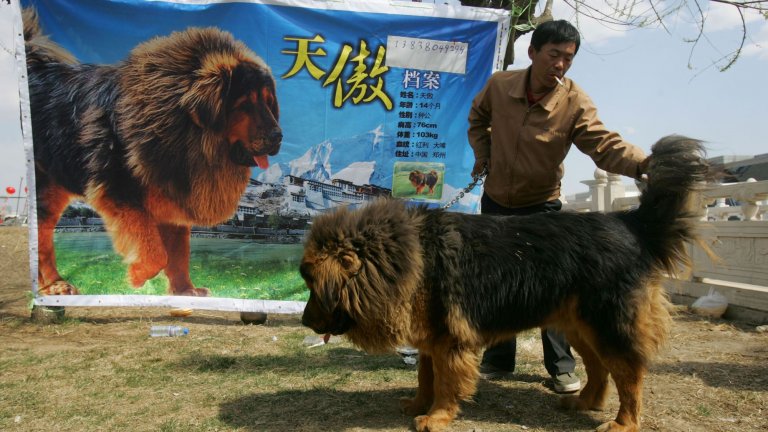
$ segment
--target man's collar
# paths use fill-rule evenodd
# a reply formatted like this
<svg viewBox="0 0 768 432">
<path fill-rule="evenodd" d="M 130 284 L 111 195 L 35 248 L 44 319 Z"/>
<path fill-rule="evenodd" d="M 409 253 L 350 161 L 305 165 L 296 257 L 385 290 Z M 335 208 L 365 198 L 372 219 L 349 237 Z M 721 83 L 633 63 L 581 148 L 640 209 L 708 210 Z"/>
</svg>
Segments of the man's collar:
<svg viewBox="0 0 768 432">
<path fill-rule="evenodd" d="M 551 112 L 555 107 L 561 98 L 566 95 L 571 84 L 570 79 L 563 77 L 564 86 L 558 85 L 544 97 L 538 101 L 539 105 L 546 110 Z M 531 71 L 531 67 L 525 68 L 525 70 L 523 79 L 514 81 L 509 91 L 510 96 L 527 101 L 527 84 L 529 80 Z"/>
</svg>

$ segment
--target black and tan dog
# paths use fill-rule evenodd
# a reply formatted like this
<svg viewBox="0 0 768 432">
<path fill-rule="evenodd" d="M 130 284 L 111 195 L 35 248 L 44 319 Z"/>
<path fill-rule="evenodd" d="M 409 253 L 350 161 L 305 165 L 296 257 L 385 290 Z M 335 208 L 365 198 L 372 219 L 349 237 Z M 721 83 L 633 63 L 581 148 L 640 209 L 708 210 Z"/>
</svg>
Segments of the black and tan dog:
<svg viewBox="0 0 768 432">
<path fill-rule="evenodd" d="M 39 239 L 39 293 L 44 294 L 77 294 L 77 289 L 62 279 L 56 267 L 52 230 L 71 199 L 82 196 L 104 219 L 116 249 L 128 263 L 129 283 L 138 288 L 163 269 L 169 280 L 171 295 L 208 295 L 208 290 L 194 287 L 189 274 L 190 225 L 213 225 L 231 217 L 248 183 L 252 166 L 268 167 L 268 157 L 277 154 L 282 140 L 274 78 L 265 62 L 230 34 L 214 28 L 192 28 L 153 39 L 135 47 L 124 61 L 116 65 L 78 64 L 74 57 L 41 33 L 35 10 L 26 8 L 23 16 L 30 92 L 36 175 Z"/>
<path fill-rule="evenodd" d="M 689 202 L 710 173 L 699 141 L 672 135 L 654 145 L 650 159 L 648 183 L 636 210 L 606 214 L 563 212 L 507 217 L 462 214 L 421 207 L 408 207 L 396 200 L 382 200 L 356 211 L 341 210 L 317 217 L 308 236 L 300 271 L 311 293 L 303 315 L 303 324 L 322 334 L 346 334 L 353 343 L 368 351 L 384 351 L 408 344 L 419 349 L 418 389 L 414 398 L 402 401 L 404 412 L 415 416 L 416 431 L 442 431 L 458 413 L 460 401 L 473 395 L 478 377 L 478 356 L 483 347 L 502 341 L 522 330 L 542 326 L 559 328 L 582 357 L 589 380 L 578 396 L 567 396 L 562 402 L 565 407 L 582 410 L 603 408 L 611 375 L 619 392 L 620 406 L 616 419 L 599 426 L 598 431 L 635 431 L 639 429 L 643 379 L 650 361 L 665 341 L 671 321 L 667 298 L 661 283 L 665 273 L 673 274 L 685 260 L 686 242 L 695 240 Z"/>
<path fill-rule="evenodd" d="M 436 170 L 432 170 L 428 173 L 424 173 L 418 170 L 412 170 L 409 175 L 409 180 L 412 185 L 416 190 L 416 194 L 420 194 L 426 187 L 428 190 L 428 194 L 432 195 L 438 180 L 438 174 Z"/>
</svg>

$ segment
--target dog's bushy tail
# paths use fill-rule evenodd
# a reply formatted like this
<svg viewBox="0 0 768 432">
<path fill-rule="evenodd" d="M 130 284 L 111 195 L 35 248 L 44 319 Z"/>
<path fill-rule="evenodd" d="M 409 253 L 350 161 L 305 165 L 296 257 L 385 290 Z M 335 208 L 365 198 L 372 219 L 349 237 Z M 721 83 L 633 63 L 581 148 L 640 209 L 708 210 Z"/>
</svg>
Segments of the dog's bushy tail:
<svg viewBox="0 0 768 432">
<path fill-rule="evenodd" d="M 44 35 L 40 26 L 36 9 L 32 7 L 23 8 L 22 15 L 27 65 L 53 63 L 75 64 L 78 63 L 77 59 L 70 53 Z"/>
<path fill-rule="evenodd" d="M 670 274 L 675 274 L 679 266 L 687 264 L 686 243 L 697 242 L 695 225 L 700 209 L 700 192 L 712 175 L 710 167 L 705 158 L 705 150 L 702 141 L 678 135 L 671 135 L 661 139 L 652 146 L 648 169 L 647 185 L 640 198 L 640 205 L 637 211 L 639 222 L 638 228 L 641 240 L 646 248 L 658 265 Z"/>
</svg>

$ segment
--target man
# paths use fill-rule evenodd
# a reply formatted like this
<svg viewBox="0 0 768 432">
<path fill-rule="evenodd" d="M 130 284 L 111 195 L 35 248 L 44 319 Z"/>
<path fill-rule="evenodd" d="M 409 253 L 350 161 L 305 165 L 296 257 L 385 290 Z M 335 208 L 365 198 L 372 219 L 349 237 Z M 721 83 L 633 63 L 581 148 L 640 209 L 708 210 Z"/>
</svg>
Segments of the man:
<svg viewBox="0 0 768 432">
<path fill-rule="evenodd" d="M 586 93 L 565 75 L 571 65 L 580 45 L 579 31 L 567 21 L 559 20 L 542 23 L 533 32 L 528 54 L 533 63 L 527 69 L 495 73 L 475 98 L 470 111 L 468 137 L 475 156 L 472 176 L 480 174 L 485 167 L 488 171 L 481 203 L 481 214 L 520 215 L 561 210 L 560 183 L 563 176 L 563 162 L 572 144 L 593 159 L 599 168 L 638 179 L 646 166 L 646 156 L 641 149 L 623 140 L 619 134 L 607 130 L 597 116 L 597 110 Z M 560 394 L 578 391 L 581 385 L 579 378 L 574 374 L 575 360 L 563 335 L 553 330 L 542 329 L 545 367 L 552 378 L 553 389 Z M 499 378 L 514 372 L 516 341 L 512 340 L 486 349 L 480 368 L 481 376 L 487 379 Z"/>
</svg>

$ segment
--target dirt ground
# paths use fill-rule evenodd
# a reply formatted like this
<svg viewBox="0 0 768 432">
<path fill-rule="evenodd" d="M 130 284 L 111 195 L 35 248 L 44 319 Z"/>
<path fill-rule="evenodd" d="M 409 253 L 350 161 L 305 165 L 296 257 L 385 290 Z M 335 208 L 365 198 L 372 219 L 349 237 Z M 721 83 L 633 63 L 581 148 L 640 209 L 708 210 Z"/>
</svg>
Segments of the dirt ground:
<svg viewBox="0 0 768 432">
<path fill-rule="evenodd" d="M 681 306 L 668 345 L 647 376 L 644 396 L 643 429 L 663 431 L 768 431 L 768 333 L 758 331 L 755 324 L 709 319 L 690 314 Z M 84 324 L 75 331 L 59 328 L 44 319 L 30 320 L 29 268 L 26 230 L 20 227 L 0 227 L 0 371 L 22 350 L 43 359 L 51 353 L 61 350 L 77 351 L 101 342 L 105 355 L 116 360 L 127 355 L 119 346 L 124 336 L 142 330 L 147 322 L 168 317 L 167 311 L 135 308 L 67 308 L 66 317 L 78 317 Z M 308 404 L 317 388 L 270 393 L 254 386 L 237 399 L 242 405 L 233 407 L 232 399 L 207 396 L 220 420 L 188 427 L 181 423 L 167 422 L 156 430 L 326 430 L 385 431 L 406 430 L 411 422 L 388 405 L 390 396 L 408 395 L 415 387 L 415 371 L 404 370 L 406 381 L 389 389 L 389 378 L 352 379 L 333 392 L 334 402 L 344 412 L 353 412 L 352 416 L 332 420 Z M 486 431 L 498 430 L 521 431 L 589 430 L 614 416 L 619 404 L 613 390 L 606 412 L 595 414 L 560 413 L 556 409 L 556 399 L 544 385 L 545 379 L 540 361 L 540 343 L 533 333 L 519 342 L 519 372 L 514 380 L 504 383 L 481 383 L 474 401 L 463 405 L 461 415 L 450 429 L 456 431 Z M 280 317 L 273 326 L 241 326 L 237 313 L 198 313 L 191 322 L 197 335 L 226 331 L 248 337 L 244 345 L 256 345 L 270 337 L 300 338 L 312 333 L 301 327 L 298 317 Z M 0 409 L 0 430 L 44 430 L 57 428 L 40 422 L 27 422 L 13 411 L 25 412 L 24 401 L 17 406 Z M 279 359 L 279 352 L 275 360 L 287 376 L 291 373 L 291 359 Z M 212 357 L 225 366 L 244 361 L 239 357 Z M 336 362 L 358 356 L 351 345 Z M 244 413 L 254 407 L 250 404 L 270 406 L 256 414 Z M 142 427 L 113 426 L 112 430 L 152 430 Z M 280 428 L 265 426 L 265 419 L 282 423 Z M 246 370 L 242 378 L 261 368 L 260 364 Z M 228 420 L 227 410 L 232 410 L 240 420 Z M 254 362 L 259 348 L 254 346 L 249 362 Z M 59 430 L 78 430 L 77 426 L 70 425 Z M 292 405 L 298 400 L 306 402 L 300 408 Z M 162 398 L 153 393 L 140 398 Z M 310 368 L 311 364 L 302 363 L 296 367 Z M 208 359 L 211 367 L 220 365 Z M 99 430 L 94 425 L 83 429 Z M 584 378 L 583 368 L 576 371 Z M 11 373 L 22 373 L 10 367 Z"/>
</svg>

